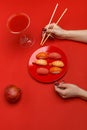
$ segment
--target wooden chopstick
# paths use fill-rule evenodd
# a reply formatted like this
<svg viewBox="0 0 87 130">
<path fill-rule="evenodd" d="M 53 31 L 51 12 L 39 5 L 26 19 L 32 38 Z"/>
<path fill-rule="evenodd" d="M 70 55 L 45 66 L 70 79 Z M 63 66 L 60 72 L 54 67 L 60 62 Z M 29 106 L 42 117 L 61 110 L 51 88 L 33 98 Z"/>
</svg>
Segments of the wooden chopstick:
<svg viewBox="0 0 87 130">
<path fill-rule="evenodd" d="M 66 12 L 67 11 L 67 7 L 61 15 L 59 19 L 57 20 L 56 25 L 58 24 Z M 51 34 L 52 33 L 49 33 L 41 45 L 43 46 L 44 44 L 47 40 Z"/>
<path fill-rule="evenodd" d="M 49 22 L 48 25 L 50 25 L 50 23 L 51 23 L 53 18 L 58 6 L 58 3 L 57 3 L 52 14 Z M 43 42 L 46 35 L 46 33 L 44 33 L 44 35 L 40 43 L 41 46 Z"/>
</svg>

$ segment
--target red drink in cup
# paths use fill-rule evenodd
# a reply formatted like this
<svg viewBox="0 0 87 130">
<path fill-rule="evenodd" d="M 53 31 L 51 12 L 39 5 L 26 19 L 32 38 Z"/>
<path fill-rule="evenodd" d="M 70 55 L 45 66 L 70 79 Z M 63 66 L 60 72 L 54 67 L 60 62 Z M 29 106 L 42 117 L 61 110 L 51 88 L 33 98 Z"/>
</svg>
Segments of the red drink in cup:
<svg viewBox="0 0 87 130">
<path fill-rule="evenodd" d="M 20 38 L 19 40 L 20 44 L 25 45 L 30 45 L 28 46 L 32 45 L 33 41 L 33 40 L 30 35 L 30 38 L 26 32 L 28 32 L 28 30 L 30 23 L 30 19 L 28 15 L 24 13 L 18 13 L 20 14 L 15 14 L 11 16 L 8 20 L 7 26 L 8 26 L 9 31 L 13 34 L 19 34 Z"/>
</svg>

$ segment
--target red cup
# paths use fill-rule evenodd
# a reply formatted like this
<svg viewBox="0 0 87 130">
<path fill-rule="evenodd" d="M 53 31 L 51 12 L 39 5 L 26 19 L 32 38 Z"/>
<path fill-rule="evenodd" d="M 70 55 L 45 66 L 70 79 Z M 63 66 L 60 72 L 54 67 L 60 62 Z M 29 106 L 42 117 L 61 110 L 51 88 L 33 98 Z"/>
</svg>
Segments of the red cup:
<svg viewBox="0 0 87 130">
<path fill-rule="evenodd" d="M 27 14 L 23 13 L 19 13 L 17 14 L 13 14 L 13 15 L 9 17 L 7 24 L 8 29 L 10 32 L 11 33 L 17 35 L 17 33 L 19 37 L 20 35 L 19 42 L 20 44 L 25 46 L 26 45 L 31 46 L 33 42 L 33 38 L 31 36 L 29 37 L 27 33 L 28 33 L 28 31 L 30 24 L 30 18 Z"/>
</svg>

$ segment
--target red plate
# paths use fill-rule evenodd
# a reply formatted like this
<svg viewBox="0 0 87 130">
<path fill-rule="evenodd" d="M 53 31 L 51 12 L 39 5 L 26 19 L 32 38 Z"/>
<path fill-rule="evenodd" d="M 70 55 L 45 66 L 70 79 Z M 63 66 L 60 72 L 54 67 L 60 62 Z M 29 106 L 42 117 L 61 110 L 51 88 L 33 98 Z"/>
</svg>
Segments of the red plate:
<svg viewBox="0 0 87 130">
<path fill-rule="evenodd" d="M 52 46 L 44 46 L 46 47 L 42 47 L 35 51 L 30 58 L 28 64 L 28 70 L 32 77 L 38 81 L 45 83 L 50 83 L 60 79 L 60 77 L 61 79 L 63 75 L 64 77 L 64 75 L 67 70 L 67 60 L 66 56 L 63 51 L 56 47 Z M 36 60 L 36 55 L 41 52 L 49 52 L 47 53 L 55 52 L 59 53 L 61 56 L 61 60 L 63 61 L 64 65 L 63 69 L 62 67 L 62 72 L 58 74 L 52 74 L 50 73 L 46 75 L 39 75 L 36 71 L 39 66 L 40 68 L 40 65 L 33 64 Z M 55 60 L 51 60 L 49 61 L 48 59 L 48 63 L 53 61 Z M 49 68 L 49 65 L 47 65 L 46 68 Z"/>
</svg>

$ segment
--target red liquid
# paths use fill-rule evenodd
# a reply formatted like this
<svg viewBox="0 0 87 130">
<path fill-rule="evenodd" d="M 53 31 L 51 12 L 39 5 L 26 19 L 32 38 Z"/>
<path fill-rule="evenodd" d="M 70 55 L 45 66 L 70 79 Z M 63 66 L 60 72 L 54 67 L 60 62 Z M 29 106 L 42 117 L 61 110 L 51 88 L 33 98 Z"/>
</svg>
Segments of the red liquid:
<svg viewBox="0 0 87 130">
<path fill-rule="evenodd" d="M 15 16 L 11 18 L 8 24 L 8 26 L 10 30 L 11 31 L 15 33 L 16 32 L 21 32 L 25 30 L 29 24 L 29 19 L 26 15 L 22 14 L 18 14 L 20 15 L 15 15 Z"/>
</svg>

